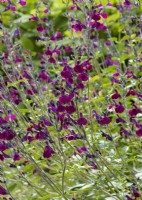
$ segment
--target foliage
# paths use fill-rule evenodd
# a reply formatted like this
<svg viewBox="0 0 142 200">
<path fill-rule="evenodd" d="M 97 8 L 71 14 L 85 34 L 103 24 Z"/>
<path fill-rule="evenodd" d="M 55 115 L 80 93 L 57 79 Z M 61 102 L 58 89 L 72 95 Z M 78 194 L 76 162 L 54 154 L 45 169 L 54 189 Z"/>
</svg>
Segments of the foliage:
<svg viewBox="0 0 142 200">
<path fill-rule="evenodd" d="M 141 82 L 142 72 L 141 51 L 142 29 L 142 19 L 140 2 L 126 0 L 122 2 L 113 1 L 100 3 L 88 0 L 58 1 L 60 2 L 51 1 L 19 0 L 19 2 L 7 0 L 3 0 L 1 4 L 0 38 L 1 42 L 0 48 L 1 52 L 0 101 L 0 143 L 1 177 L 0 194 L 2 199 L 17 200 L 44 200 L 53 199 L 57 200 L 64 199 L 81 200 L 85 199 L 90 200 L 116 200 L 120 199 L 133 200 L 138 200 L 142 198 L 142 170 L 141 166 L 142 158 L 141 150 L 142 124 L 142 87 Z"/>
</svg>

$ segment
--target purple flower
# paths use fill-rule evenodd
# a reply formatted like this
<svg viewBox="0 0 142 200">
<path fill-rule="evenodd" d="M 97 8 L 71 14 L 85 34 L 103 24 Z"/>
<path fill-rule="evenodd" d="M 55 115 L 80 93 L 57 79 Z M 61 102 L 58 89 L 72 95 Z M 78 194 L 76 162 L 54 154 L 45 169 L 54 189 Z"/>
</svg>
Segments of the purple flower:
<svg viewBox="0 0 142 200">
<path fill-rule="evenodd" d="M 25 69 L 22 75 L 24 78 L 31 79 L 31 77 L 27 72 Z"/>
<path fill-rule="evenodd" d="M 53 53 L 49 48 L 43 53 L 48 56 L 52 56 L 52 52 Z"/>
<path fill-rule="evenodd" d="M 80 148 L 76 147 L 77 150 L 80 154 L 88 152 L 87 151 L 87 147 L 85 146 L 81 146 L 83 147 L 78 147 Z"/>
<path fill-rule="evenodd" d="M 69 106 L 66 106 L 65 108 L 67 113 L 70 114 L 74 113 L 76 111 L 76 107 L 73 105 Z"/>
<path fill-rule="evenodd" d="M 0 126 L 1 126 L 6 123 L 8 122 L 6 121 L 0 116 Z"/>
<path fill-rule="evenodd" d="M 133 107 L 134 108 L 128 111 L 128 112 L 131 117 L 133 117 L 142 112 L 141 111 L 134 103 Z"/>
<path fill-rule="evenodd" d="M 130 8 L 131 3 L 130 2 L 129 0 L 125 0 L 125 2 L 123 3 L 125 7 Z"/>
<path fill-rule="evenodd" d="M 134 200 L 128 195 L 124 196 L 128 199 L 126 200 Z"/>
<path fill-rule="evenodd" d="M 118 93 L 118 91 L 116 89 L 114 95 L 113 93 L 111 97 L 112 99 L 116 99 L 122 96 Z"/>
<path fill-rule="evenodd" d="M 14 13 L 16 11 L 16 7 L 11 5 L 10 4 L 10 8 Z"/>
<path fill-rule="evenodd" d="M 108 140 L 113 141 L 112 137 L 102 131 L 100 132 L 102 132 L 102 136 L 106 138 Z"/>
<path fill-rule="evenodd" d="M 39 32 L 43 32 L 45 30 L 43 26 L 42 25 L 41 23 L 37 28 L 38 33 Z"/>
<path fill-rule="evenodd" d="M 142 127 L 140 128 L 137 130 L 136 129 L 136 134 L 138 137 L 142 137 Z"/>
<path fill-rule="evenodd" d="M 61 76 L 65 78 L 66 79 L 70 79 L 68 78 L 72 77 L 72 70 L 69 66 L 65 66 L 63 70 L 61 72 Z"/>
<path fill-rule="evenodd" d="M 72 29 L 73 29 L 77 32 L 79 32 L 86 28 L 84 24 L 80 23 L 82 22 L 78 20 L 74 21 L 76 20 L 72 20 Z"/>
<path fill-rule="evenodd" d="M 63 104 L 65 104 L 71 102 L 71 101 L 74 96 L 74 95 L 75 94 L 71 93 L 68 95 L 64 95 L 64 94 L 59 98 L 59 102 Z"/>
<path fill-rule="evenodd" d="M 43 140 L 46 139 L 46 138 L 48 134 L 47 130 L 45 130 L 43 131 L 37 132 L 36 137 L 35 135 L 35 139 L 39 140 Z"/>
<path fill-rule="evenodd" d="M 0 193 L 1 195 L 5 195 L 8 194 L 8 191 L 0 185 Z"/>
<path fill-rule="evenodd" d="M 40 73 L 38 77 L 39 78 L 42 80 L 46 81 L 48 84 L 50 81 L 50 79 L 47 72 L 46 72 L 44 68 Z"/>
<path fill-rule="evenodd" d="M 18 152 L 15 152 L 14 155 L 13 159 L 14 161 L 18 161 L 22 158 L 21 157 Z"/>
<path fill-rule="evenodd" d="M 107 13 L 101 13 L 100 15 L 105 19 L 109 18 L 108 17 Z"/>
<path fill-rule="evenodd" d="M 107 117 L 107 115 L 108 114 L 104 113 L 104 117 L 103 117 L 100 115 L 94 110 L 93 111 L 93 116 L 95 116 L 99 124 L 104 125 L 106 125 L 110 123 L 111 121 L 111 119 Z"/>
<path fill-rule="evenodd" d="M 78 79 L 81 83 L 83 81 L 87 81 L 89 78 L 87 73 L 84 72 L 78 75 Z"/>
<path fill-rule="evenodd" d="M 108 125 L 111 121 L 111 119 L 106 116 L 108 115 L 104 114 L 104 117 L 101 117 L 101 119 L 99 119 L 98 123 L 102 125 Z"/>
<path fill-rule="evenodd" d="M 125 120 L 119 117 L 116 119 L 116 123 L 125 123 Z"/>
<path fill-rule="evenodd" d="M 3 161 L 4 159 L 4 157 L 1 153 L 0 155 L 0 160 Z"/>
<path fill-rule="evenodd" d="M 29 18 L 29 21 L 38 21 L 38 17 L 36 16 L 31 16 L 33 17 Z"/>
<path fill-rule="evenodd" d="M 135 189 L 133 189 L 133 195 L 135 198 L 139 198 L 141 196 L 139 192 Z"/>
<path fill-rule="evenodd" d="M 50 158 L 52 156 L 53 152 L 52 148 L 49 146 L 45 146 L 43 156 L 45 158 Z"/>
<path fill-rule="evenodd" d="M 83 116 L 81 112 L 80 115 L 80 116 L 78 120 L 77 121 L 78 124 L 81 125 L 86 125 L 87 123 L 87 119 L 84 117 Z"/>
<path fill-rule="evenodd" d="M 130 96 L 130 95 L 134 96 L 138 94 L 137 93 L 134 89 L 130 88 L 126 96 Z"/>
<path fill-rule="evenodd" d="M 11 111 L 7 117 L 4 117 L 4 120 L 7 121 L 13 121 L 17 118 L 16 117 Z"/>
<path fill-rule="evenodd" d="M 119 104 L 115 104 L 115 109 L 116 113 L 120 113 L 124 112 L 125 109 L 119 101 Z"/>
<path fill-rule="evenodd" d="M 68 133 L 65 137 L 67 140 L 72 141 L 70 140 L 75 140 L 79 138 L 77 134 L 72 130 L 71 130 L 69 135 Z"/>
<path fill-rule="evenodd" d="M 7 148 L 6 143 L 4 142 L 0 142 L 0 151 L 2 152 L 6 150 Z"/>
<path fill-rule="evenodd" d="M 22 63 L 23 61 L 23 59 L 19 57 L 15 57 L 17 58 L 14 60 L 16 63 Z"/>
<path fill-rule="evenodd" d="M 66 107 L 62 105 L 59 103 L 58 102 L 57 111 L 58 112 L 64 112 Z"/>
<path fill-rule="evenodd" d="M 129 131 L 128 131 L 122 127 L 121 126 L 120 133 L 121 135 L 124 134 L 127 136 L 130 136 L 131 135 Z"/>
<path fill-rule="evenodd" d="M 12 130 L 7 129 L 2 132 L 0 132 L 0 139 L 5 140 L 12 140 L 15 136 L 15 135 Z"/>
<path fill-rule="evenodd" d="M 56 62 L 56 60 L 52 57 L 51 56 L 48 60 L 49 63 L 55 64 Z"/>
<path fill-rule="evenodd" d="M 78 73 L 83 73 L 84 72 L 84 68 L 83 67 L 78 60 L 76 64 L 74 67 L 74 71 Z"/>
<path fill-rule="evenodd" d="M 93 11 L 91 15 L 91 18 L 96 21 L 99 21 L 101 19 L 100 14 L 95 11 Z"/>
<path fill-rule="evenodd" d="M 26 1 L 24 0 L 19 0 L 19 4 L 22 6 L 26 6 Z"/>
<path fill-rule="evenodd" d="M 18 90 L 14 89 L 11 89 L 10 93 L 10 97 L 15 104 L 17 105 L 22 101 L 19 95 L 19 94 Z"/>
<path fill-rule="evenodd" d="M 89 165 L 93 167 L 93 169 L 97 169 L 97 165 L 92 161 L 91 162 L 90 160 Z"/>
<path fill-rule="evenodd" d="M 43 120 L 43 124 L 47 126 L 51 126 L 50 120 L 49 122 L 48 120 L 44 118 Z"/>
</svg>

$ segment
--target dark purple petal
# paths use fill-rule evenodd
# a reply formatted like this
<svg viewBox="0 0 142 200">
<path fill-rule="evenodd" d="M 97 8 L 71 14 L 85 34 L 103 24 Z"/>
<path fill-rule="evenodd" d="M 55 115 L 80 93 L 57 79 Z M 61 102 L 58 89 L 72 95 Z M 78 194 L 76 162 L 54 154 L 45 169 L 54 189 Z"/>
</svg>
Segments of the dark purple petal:
<svg viewBox="0 0 142 200">
<path fill-rule="evenodd" d="M 138 137 L 142 137 L 142 128 L 141 128 L 137 130 L 136 129 L 136 134 Z"/>
<path fill-rule="evenodd" d="M 78 79 L 81 83 L 83 81 L 87 81 L 89 78 L 87 73 L 84 72 L 78 75 Z"/>
<path fill-rule="evenodd" d="M 120 113 L 124 112 L 125 108 L 123 107 L 121 103 L 117 104 L 115 104 L 115 109 L 116 113 Z"/>
<path fill-rule="evenodd" d="M 21 157 L 18 152 L 15 152 L 14 155 L 13 159 L 14 161 L 18 161 L 22 158 Z"/>
<path fill-rule="evenodd" d="M 1 195 L 5 195 L 8 194 L 8 191 L 0 185 L 0 193 Z"/>
<path fill-rule="evenodd" d="M 52 148 L 49 146 L 45 146 L 43 156 L 45 158 L 50 158 L 52 156 L 53 152 Z"/>
</svg>

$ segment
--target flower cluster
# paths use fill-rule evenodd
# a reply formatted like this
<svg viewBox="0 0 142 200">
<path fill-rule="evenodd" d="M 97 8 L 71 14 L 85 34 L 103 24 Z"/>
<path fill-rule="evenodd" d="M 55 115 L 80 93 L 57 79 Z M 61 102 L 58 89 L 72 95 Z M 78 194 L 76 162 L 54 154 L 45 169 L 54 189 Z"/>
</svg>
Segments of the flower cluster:
<svg viewBox="0 0 142 200">
<path fill-rule="evenodd" d="M 14 28 L 6 28 L 4 22 L 0 20 L 0 25 L 2 32 L 1 43 L 5 46 L 0 57 L 1 61 L 0 92 L 0 160 L 17 174 L 14 178 L 10 176 L 12 182 L 17 177 L 21 177 L 25 183 L 20 185 L 20 191 L 28 183 L 35 191 L 29 195 L 29 199 L 35 193 L 37 200 L 39 195 L 45 198 L 58 197 L 62 199 L 82 199 L 81 190 L 85 198 L 94 199 L 105 199 L 112 196 L 116 199 L 132 200 L 141 198 L 141 176 L 139 172 L 141 154 L 142 118 L 141 58 L 137 58 L 141 51 L 141 28 L 138 23 L 136 27 L 131 19 L 131 13 L 135 13 L 136 17 L 135 25 L 141 20 L 138 6 L 128 0 L 118 4 L 108 3 L 104 5 L 85 0 L 73 0 L 71 4 L 66 4 L 66 11 L 65 15 L 68 20 L 68 33 L 61 30 L 54 31 L 54 20 L 51 21 L 50 5 L 44 1 L 39 2 L 37 11 L 29 17 L 28 22 L 33 28 L 36 35 L 35 44 L 38 49 L 37 53 L 30 51 L 19 45 L 19 39 L 24 38 L 22 26 Z M 20 8 L 25 9 L 30 5 L 24 0 L 19 0 L 16 6 L 12 0 L 0 1 L 5 7 L 2 14 L 8 11 L 15 15 Z M 13 192 L 6 176 L 0 187 L 0 193 L 6 199 L 18 199 L 18 194 Z M 118 14 L 120 23 L 116 20 L 122 30 L 117 30 L 118 34 L 112 32 L 115 28 L 110 19 L 114 10 Z M 35 177 L 40 180 L 34 187 Z M 43 196 L 38 192 L 38 188 L 43 191 Z M 5 171 L 7 167 L 1 167 Z M 67 40 L 66 34 L 70 35 Z"/>
</svg>

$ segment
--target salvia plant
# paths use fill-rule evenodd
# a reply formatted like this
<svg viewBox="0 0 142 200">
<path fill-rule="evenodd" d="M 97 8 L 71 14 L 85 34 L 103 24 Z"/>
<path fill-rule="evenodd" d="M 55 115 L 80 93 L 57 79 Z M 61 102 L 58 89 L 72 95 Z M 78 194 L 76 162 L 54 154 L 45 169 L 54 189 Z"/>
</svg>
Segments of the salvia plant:
<svg viewBox="0 0 142 200">
<path fill-rule="evenodd" d="M 66 20 L 67 31 L 54 27 L 54 16 L 52 12 L 52 1 L 38 1 L 34 8 L 34 12 L 30 12 L 30 1 L 21 0 L 17 2 L 10 0 L 1 0 L 0 41 L 0 74 L 0 191 L 1 199 L 6 200 L 59 200 L 63 199 L 68 200 L 142 200 L 142 71 L 142 11 L 141 2 L 135 0 L 115 1 L 75 0 L 62 1 L 63 11 L 63 16 Z M 25 8 L 29 9 L 27 21 L 30 25 L 29 29 L 34 33 L 37 52 L 23 46 L 22 40 L 24 23 L 18 19 Z M 10 14 L 11 21 L 6 25 L 6 13 Z M 60 21 L 60 27 L 62 27 L 62 21 Z M 16 23 L 11 22 L 16 19 Z"/>
</svg>

